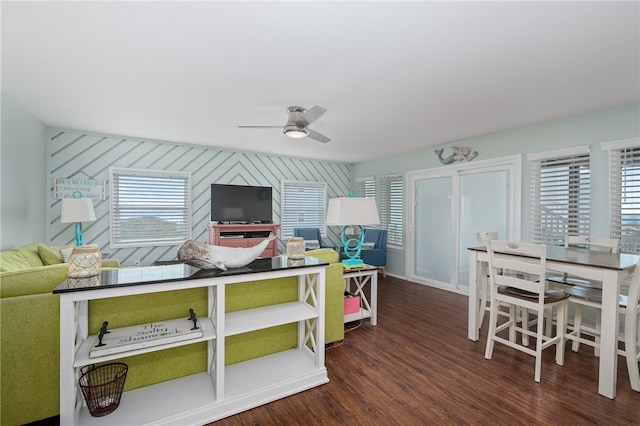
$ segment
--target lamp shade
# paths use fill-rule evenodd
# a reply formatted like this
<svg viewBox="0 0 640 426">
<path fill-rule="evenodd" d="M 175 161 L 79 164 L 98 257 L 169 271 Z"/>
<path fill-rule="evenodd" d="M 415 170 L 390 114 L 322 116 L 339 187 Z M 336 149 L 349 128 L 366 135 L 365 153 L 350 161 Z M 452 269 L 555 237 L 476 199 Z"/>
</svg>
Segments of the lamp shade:
<svg viewBox="0 0 640 426">
<path fill-rule="evenodd" d="M 93 207 L 92 200 L 88 198 L 62 198 L 61 215 L 61 223 L 87 222 L 96 220 L 95 213 Z"/>
<path fill-rule="evenodd" d="M 368 225 L 380 224 L 376 202 L 374 198 L 354 197 L 340 197 L 331 199 L 328 204 L 326 224 L 328 226 Z"/>
</svg>

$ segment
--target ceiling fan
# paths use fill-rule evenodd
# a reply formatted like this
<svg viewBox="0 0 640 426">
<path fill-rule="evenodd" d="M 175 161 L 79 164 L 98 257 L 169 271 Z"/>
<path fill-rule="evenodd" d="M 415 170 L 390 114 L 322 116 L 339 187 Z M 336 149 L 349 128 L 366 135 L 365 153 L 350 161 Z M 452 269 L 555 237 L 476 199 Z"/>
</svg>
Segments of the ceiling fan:
<svg viewBox="0 0 640 426">
<path fill-rule="evenodd" d="M 288 121 L 284 126 L 237 126 L 240 128 L 282 128 L 284 134 L 293 138 L 298 138 L 309 137 L 309 138 L 322 143 L 328 143 L 331 139 L 318 132 L 308 128 L 309 125 L 319 119 L 326 111 L 326 109 L 316 105 L 308 110 L 298 106 L 292 106 L 287 108 L 288 116 Z"/>
</svg>

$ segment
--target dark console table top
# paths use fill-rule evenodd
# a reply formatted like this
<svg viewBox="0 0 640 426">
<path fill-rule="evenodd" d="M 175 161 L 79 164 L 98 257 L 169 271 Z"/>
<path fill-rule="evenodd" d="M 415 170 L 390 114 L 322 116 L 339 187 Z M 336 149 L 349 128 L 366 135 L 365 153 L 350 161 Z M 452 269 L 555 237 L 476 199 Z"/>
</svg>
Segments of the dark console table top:
<svg viewBox="0 0 640 426">
<path fill-rule="evenodd" d="M 181 281 L 208 278 L 212 278 L 277 271 L 292 269 L 297 269 L 328 265 L 328 263 L 308 256 L 300 260 L 290 260 L 285 256 L 276 256 L 271 258 L 257 259 L 244 267 L 236 268 L 231 268 L 225 271 L 218 269 L 202 269 L 184 264 L 178 264 L 157 266 L 125 268 L 102 271 L 100 275 L 84 278 L 69 278 L 56 287 L 53 291 L 54 294 L 119 287 L 175 281 Z"/>
</svg>

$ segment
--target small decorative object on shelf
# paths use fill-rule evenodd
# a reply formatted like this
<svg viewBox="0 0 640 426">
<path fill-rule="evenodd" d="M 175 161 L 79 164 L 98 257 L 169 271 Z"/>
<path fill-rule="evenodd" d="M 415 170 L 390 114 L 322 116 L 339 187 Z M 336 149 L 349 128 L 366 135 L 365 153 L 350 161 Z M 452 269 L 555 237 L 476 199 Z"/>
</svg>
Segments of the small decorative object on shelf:
<svg viewBox="0 0 640 426">
<path fill-rule="evenodd" d="M 360 297 L 353 294 L 349 292 L 345 291 L 344 300 L 344 314 L 346 315 L 355 313 L 359 312 L 361 305 L 360 301 Z"/>
<path fill-rule="evenodd" d="M 157 346 L 168 344 L 181 341 L 199 338 L 203 335 L 202 327 L 192 328 L 193 323 L 191 318 L 179 318 L 177 319 L 149 323 L 120 328 L 116 328 L 103 334 L 101 340 L 99 335 L 94 337 L 94 342 L 90 348 L 89 357 L 93 358 Z"/>
<path fill-rule="evenodd" d="M 89 277 L 101 274 L 102 262 L 102 257 L 98 245 L 91 245 L 78 247 L 74 247 L 69 258 L 69 277 L 76 278 Z"/>
<path fill-rule="evenodd" d="M 105 334 L 109 333 L 111 332 L 107 330 L 108 324 L 108 323 L 106 320 L 102 325 L 99 332 L 98 336 L 99 344 L 95 347 L 105 346 L 105 345 L 102 341 Z"/>
<path fill-rule="evenodd" d="M 208 244 L 204 244 L 194 240 L 186 240 L 179 248 L 177 254 L 177 259 L 189 265 L 204 269 L 212 269 L 216 268 L 225 271 L 229 268 L 239 268 L 247 265 L 256 259 L 265 249 L 270 242 L 276 238 L 272 233 L 268 237 L 258 244 L 252 247 L 228 247 Z"/>
<path fill-rule="evenodd" d="M 191 317 L 187 318 L 193 322 L 193 328 L 190 329 L 192 330 L 198 330 L 199 328 L 197 325 L 198 318 L 197 317 L 193 309 L 189 309 L 190 315 L 190 316 Z"/>
<path fill-rule="evenodd" d="M 287 258 L 295 260 L 304 259 L 305 255 L 305 242 L 303 238 L 299 237 L 292 237 L 288 239 L 286 250 Z"/>
</svg>

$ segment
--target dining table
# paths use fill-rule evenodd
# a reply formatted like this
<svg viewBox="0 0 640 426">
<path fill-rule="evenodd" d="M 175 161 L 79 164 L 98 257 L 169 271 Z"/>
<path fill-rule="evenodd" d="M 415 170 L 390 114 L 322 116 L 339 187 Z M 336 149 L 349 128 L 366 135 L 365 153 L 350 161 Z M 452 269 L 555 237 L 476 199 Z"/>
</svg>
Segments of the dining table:
<svg viewBox="0 0 640 426">
<path fill-rule="evenodd" d="M 580 248 L 567 248 L 559 246 L 547 245 L 546 254 L 546 264 L 548 272 L 556 272 L 565 273 L 586 279 L 602 282 L 602 295 L 601 326 L 598 389 L 599 394 L 612 399 L 616 397 L 617 376 L 618 318 L 619 297 L 622 281 L 634 273 L 634 269 L 640 257 L 636 255 L 620 253 L 608 253 Z M 479 331 L 481 324 L 481 315 L 484 315 L 484 306 L 480 307 L 480 293 L 482 288 L 487 289 L 482 284 L 487 278 L 485 273 L 479 274 L 480 270 L 485 272 L 488 261 L 487 246 L 468 247 L 469 255 L 469 296 L 468 319 L 468 338 L 476 342 L 479 338 Z"/>
</svg>

